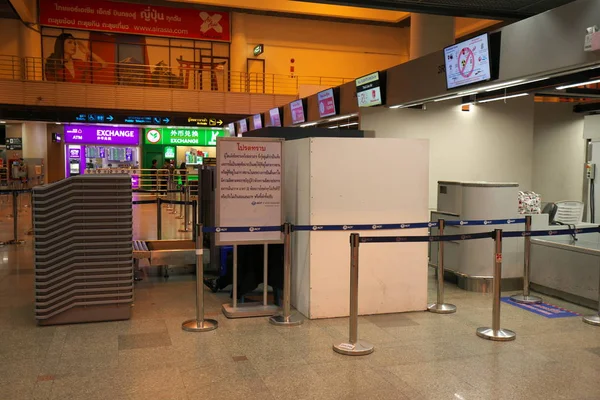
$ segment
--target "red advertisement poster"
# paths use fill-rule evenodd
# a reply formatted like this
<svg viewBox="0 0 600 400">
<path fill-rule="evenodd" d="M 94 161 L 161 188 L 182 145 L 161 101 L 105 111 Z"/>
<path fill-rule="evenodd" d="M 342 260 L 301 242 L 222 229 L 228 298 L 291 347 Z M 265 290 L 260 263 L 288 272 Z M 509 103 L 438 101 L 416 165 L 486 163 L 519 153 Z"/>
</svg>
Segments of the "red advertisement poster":
<svg viewBox="0 0 600 400">
<path fill-rule="evenodd" d="M 116 2 L 100 0 L 90 0 L 83 2 L 79 0 L 40 0 L 40 25 L 64 28 L 146 35 L 217 41 L 230 41 L 230 14 L 226 12 L 206 11 L 191 9 Z"/>
<path fill-rule="evenodd" d="M 333 90 L 329 88 L 328 90 L 318 93 L 319 114 L 321 118 L 328 117 L 336 114 L 335 104 Z"/>
</svg>

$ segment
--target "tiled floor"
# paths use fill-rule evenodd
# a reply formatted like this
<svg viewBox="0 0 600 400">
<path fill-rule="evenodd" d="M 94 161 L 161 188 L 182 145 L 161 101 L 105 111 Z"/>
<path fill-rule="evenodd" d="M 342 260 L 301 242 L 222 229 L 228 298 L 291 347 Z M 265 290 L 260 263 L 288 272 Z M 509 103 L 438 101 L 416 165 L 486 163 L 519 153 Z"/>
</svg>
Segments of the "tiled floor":
<svg viewBox="0 0 600 400">
<path fill-rule="evenodd" d="M 373 355 L 357 358 L 341 356 L 331 351 L 332 342 L 347 336 L 347 319 L 307 321 L 300 327 L 288 328 L 271 326 L 266 319 L 226 320 L 219 311 L 220 305 L 228 300 L 226 294 L 206 294 L 207 315 L 219 320 L 219 329 L 206 333 L 189 333 L 181 330 L 181 322 L 194 316 L 194 282 L 192 276 L 173 276 L 167 281 L 155 277 L 137 284 L 133 317 L 130 321 L 37 328 L 33 316 L 32 237 L 27 236 L 29 216 L 26 209 L 21 216 L 21 237 L 27 240 L 26 245 L 0 247 L 0 400 L 55 399 L 153 399 L 246 399 L 250 400 L 295 399 L 378 399 L 452 399 L 600 399 L 600 329 L 583 323 L 580 318 L 547 319 L 502 303 L 502 325 L 518 333 L 516 342 L 494 343 L 476 337 L 475 328 L 491 323 L 491 296 L 462 291 L 451 285 L 446 286 L 447 300 L 458 306 L 458 313 L 450 315 L 438 315 L 422 312 L 359 318 L 360 336 L 376 345 Z M 12 238 L 12 221 L 3 207 L 0 213 L 0 241 Z M 593 312 L 553 299 L 545 300 L 580 313 Z M 139 231 L 150 229 L 154 218 L 137 218 Z M 167 223 L 167 235 L 175 235 L 176 225 Z M 434 297 L 434 280 L 430 275 L 430 298 Z"/>
</svg>

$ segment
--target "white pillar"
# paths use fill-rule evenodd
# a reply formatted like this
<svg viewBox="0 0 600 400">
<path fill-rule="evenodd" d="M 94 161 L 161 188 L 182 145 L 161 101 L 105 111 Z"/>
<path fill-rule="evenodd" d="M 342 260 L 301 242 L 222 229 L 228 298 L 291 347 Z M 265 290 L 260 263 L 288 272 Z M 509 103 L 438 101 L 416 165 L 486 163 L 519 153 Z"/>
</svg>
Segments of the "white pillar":
<svg viewBox="0 0 600 400">
<path fill-rule="evenodd" d="M 410 25 L 410 60 L 415 59 L 437 51 L 455 43 L 455 21 L 454 17 L 412 13 Z"/>
<path fill-rule="evenodd" d="M 35 165 L 44 165 L 42 172 L 46 177 L 47 173 L 47 142 L 48 136 L 46 123 L 39 123 L 27 122 L 22 124 L 23 157 L 28 164 L 30 177 L 35 176 L 34 171 Z"/>
<path fill-rule="evenodd" d="M 245 29 L 245 14 L 237 12 L 232 12 L 232 39 L 230 47 L 230 65 L 231 77 L 230 81 L 231 87 L 231 91 L 245 91 L 245 74 L 247 71 L 247 60 L 249 53 Z"/>
</svg>

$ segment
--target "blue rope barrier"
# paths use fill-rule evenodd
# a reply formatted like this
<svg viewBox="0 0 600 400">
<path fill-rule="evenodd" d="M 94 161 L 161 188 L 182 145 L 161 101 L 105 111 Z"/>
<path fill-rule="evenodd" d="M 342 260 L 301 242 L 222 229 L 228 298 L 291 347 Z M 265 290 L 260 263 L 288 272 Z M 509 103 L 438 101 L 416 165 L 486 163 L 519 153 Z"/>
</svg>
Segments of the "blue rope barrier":
<svg viewBox="0 0 600 400">
<path fill-rule="evenodd" d="M 203 233 L 243 233 L 266 232 L 281 232 L 284 228 L 281 226 L 258 226 L 256 227 L 203 227 L 202 230 Z"/>
<path fill-rule="evenodd" d="M 428 222 L 424 223 L 412 223 L 390 224 L 370 224 L 348 225 L 303 225 L 293 226 L 293 231 L 361 231 L 384 230 L 418 229 L 434 227 L 438 226 L 438 222 Z"/>
<path fill-rule="evenodd" d="M 600 233 L 600 227 L 593 227 L 589 228 L 568 229 L 552 230 L 535 231 L 525 232 L 503 232 L 503 237 L 506 238 L 524 237 L 528 236 L 533 237 L 556 236 L 572 235 L 590 233 Z"/>
<path fill-rule="evenodd" d="M 482 233 L 477 233 L 461 235 L 428 236 L 400 236 L 366 237 L 360 237 L 359 239 L 360 243 L 404 243 L 427 242 L 439 242 L 458 241 L 482 239 L 488 239 L 493 237 L 493 232 L 484 232 Z"/>
<path fill-rule="evenodd" d="M 517 219 L 483 220 L 475 220 L 457 221 L 455 220 L 445 221 L 446 226 L 478 226 L 499 225 L 503 225 L 524 224 L 526 219 Z"/>
</svg>

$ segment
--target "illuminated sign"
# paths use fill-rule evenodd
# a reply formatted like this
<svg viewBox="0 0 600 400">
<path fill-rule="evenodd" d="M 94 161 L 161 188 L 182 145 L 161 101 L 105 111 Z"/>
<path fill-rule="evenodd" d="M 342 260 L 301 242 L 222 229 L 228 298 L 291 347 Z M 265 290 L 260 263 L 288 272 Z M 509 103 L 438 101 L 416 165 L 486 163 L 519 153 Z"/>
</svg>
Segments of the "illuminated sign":
<svg viewBox="0 0 600 400">
<path fill-rule="evenodd" d="M 264 52 L 264 46 L 263 44 L 259 44 L 255 46 L 253 50 L 254 57 L 256 57 L 260 55 Z"/>
<path fill-rule="evenodd" d="M 165 128 L 145 129 L 144 139 L 146 144 L 164 145 L 171 146 L 216 146 L 217 137 L 228 136 L 227 131 L 223 129 L 197 128 L 190 127 L 188 128 Z"/>
<path fill-rule="evenodd" d="M 196 126 L 222 127 L 224 123 L 222 119 L 213 118 L 205 117 L 200 117 L 196 118 L 194 117 L 190 117 L 186 119 L 188 123 L 198 125 Z"/>
</svg>

